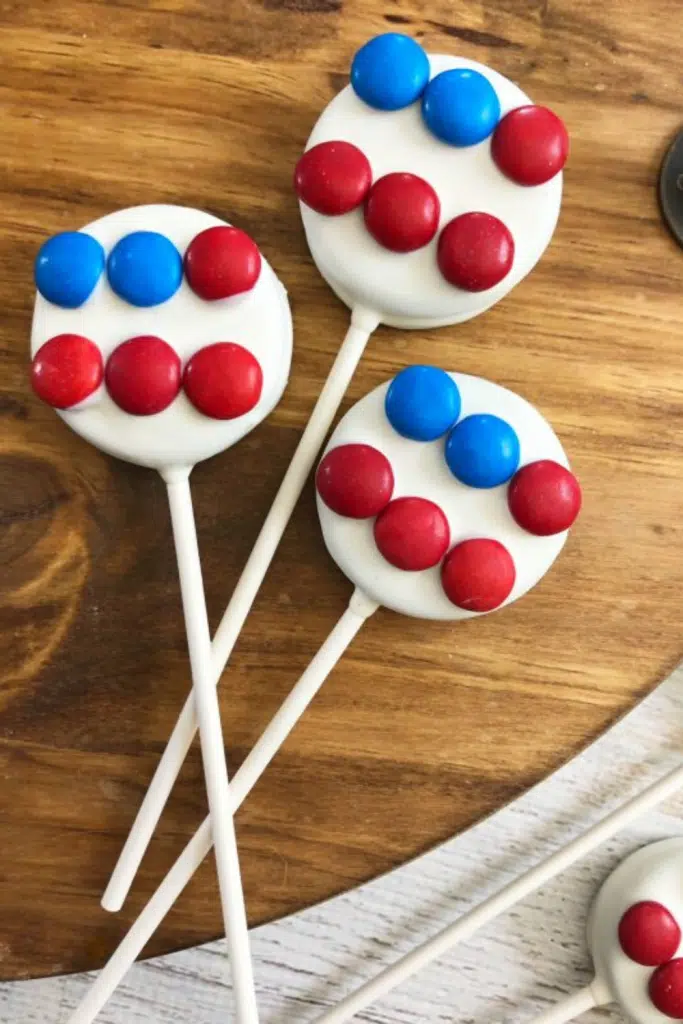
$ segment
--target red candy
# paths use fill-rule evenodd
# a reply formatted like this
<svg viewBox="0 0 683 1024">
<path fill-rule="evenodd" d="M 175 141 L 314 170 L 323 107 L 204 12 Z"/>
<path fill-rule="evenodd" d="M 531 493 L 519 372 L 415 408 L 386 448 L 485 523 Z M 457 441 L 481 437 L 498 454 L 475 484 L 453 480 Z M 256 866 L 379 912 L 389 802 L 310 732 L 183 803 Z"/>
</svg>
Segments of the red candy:
<svg viewBox="0 0 683 1024">
<path fill-rule="evenodd" d="M 618 929 L 619 942 L 624 953 L 633 961 L 644 966 L 655 966 L 663 964 L 675 955 L 681 939 L 681 931 L 672 914 L 660 903 L 653 901 L 642 901 L 631 906 L 621 918 Z"/>
<path fill-rule="evenodd" d="M 404 571 L 421 571 L 438 564 L 447 550 L 450 539 L 449 525 L 445 515 L 438 505 L 426 499 L 415 497 L 403 497 L 390 502 L 374 523 L 374 539 L 382 556 L 394 566 Z"/>
<path fill-rule="evenodd" d="M 66 409 L 83 401 L 99 387 L 103 378 L 103 361 L 99 350 L 93 342 L 83 336 L 65 333 L 53 337 L 43 344 L 32 361 L 31 381 L 34 392 L 45 402 L 57 409 Z"/>
<path fill-rule="evenodd" d="M 511 514 L 520 527 L 537 536 L 549 536 L 569 529 L 579 514 L 582 501 L 581 489 L 577 480 L 569 470 L 552 460 L 539 460 L 523 467 L 513 476 L 508 489 L 508 503 Z"/>
<path fill-rule="evenodd" d="M 562 170 L 568 157 L 569 145 L 568 133 L 561 119 L 546 107 L 527 105 L 512 110 L 500 120 L 494 132 L 492 140 L 492 156 L 500 171 L 521 186 L 534 186 L 545 183 Z"/>
<path fill-rule="evenodd" d="M 184 373 L 183 384 L 186 395 L 198 411 L 211 418 L 223 420 L 237 418 L 247 413 L 257 405 L 262 392 L 263 376 L 260 364 L 253 354 L 238 344 L 227 342 L 219 342 L 201 349 L 189 360 Z"/>
<path fill-rule="evenodd" d="M 191 242 L 185 254 L 184 261 L 185 274 L 190 287 L 200 298 L 210 301 L 224 299 L 247 291 L 254 287 L 259 277 L 261 268 L 261 255 L 255 242 L 241 229 L 224 225 L 217 225 L 200 232 Z"/>
<path fill-rule="evenodd" d="M 655 969 L 648 986 L 650 998 L 657 1009 L 662 1013 L 674 1019 L 683 1020 L 683 958 L 676 958 Z"/>
<path fill-rule="evenodd" d="M 468 212 L 453 219 L 443 229 L 438 240 L 437 259 L 441 274 L 453 285 L 470 292 L 478 292 L 492 288 L 506 277 L 512 266 L 515 247 L 513 237 L 504 223 L 494 216 L 483 212 Z"/>
<path fill-rule="evenodd" d="M 361 204 L 369 191 L 372 181 L 372 173 L 369 161 L 362 151 L 350 143 L 342 141 L 322 142 L 308 150 L 298 161 L 294 175 L 294 188 L 300 200 L 319 213 L 332 216 L 347 213 Z"/>
<path fill-rule="evenodd" d="M 181 384 L 181 361 L 170 345 L 157 336 L 137 336 L 123 343 L 114 350 L 107 361 L 105 372 L 106 387 L 112 399 L 121 409 L 133 415 L 144 416 L 156 414 L 168 407 L 178 394 Z"/>
<path fill-rule="evenodd" d="M 480 613 L 492 611 L 506 600 L 513 588 L 516 576 L 515 566 L 512 557 L 503 545 L 492 539 L 479 538 L 464 541 L 454 547 L 444 561 L 442 569 L 442 585 L 448 599 L 459 608 Z"/>
<path fill-rule="evenodd" d="M 333 511 L 342 516 L 358 519 L 370 518 L 379 514 L 390 501 L 394 485 L 393 471 L 387 458 L 372 446 L 364 444 L 346 444 L 330 450 L 321 461 L 316 474 L 316 488 L 323 502 Z"/>
<path fill-rule="evenodd" d="M 365 222 L 368 230 L 379 244 L 395 252 L 411 252 L 424 246 L 432 240 L 437 231 L 440 213 L 440 202 L 434 189 L 423 178 L 407 173 L 390 173 L 378 179 L 371 188 L 365 204 Z"/>
</svg>

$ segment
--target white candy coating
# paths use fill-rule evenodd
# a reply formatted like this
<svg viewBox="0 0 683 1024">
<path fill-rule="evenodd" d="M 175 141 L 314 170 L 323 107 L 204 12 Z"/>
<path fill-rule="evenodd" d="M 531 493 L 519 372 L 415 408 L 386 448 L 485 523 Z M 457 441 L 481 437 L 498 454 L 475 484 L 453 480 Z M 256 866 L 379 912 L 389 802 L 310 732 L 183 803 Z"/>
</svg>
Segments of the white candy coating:
<svg viewBox="0 0 683 1024">
<path fill-rule="evenodd" d="M 661 1013 L 653 1004 L 648 995 L 648 985 L 655 968 L 640 965 L 631 960 L 622 950 L 618 938 L 619 923 L 623 915 L 632 905 L 642 901 L 657 901 L 672 913 L 679 925 L 683 925 L 683 838 L 677 837 L 648 845 L 626 858 L 606 880 L 592 905 L 588 928 L 588 938 L 597 978 L 607 985 L 613 997 L 636 1024 L 670 1024 L 671 1018 Z M 683 941 L 675 955 L 680 957 L 683 953 Z"/>
<path fill-rule="evenodd" d="M 466 292 L 448 283 L 442 276 L 435 261 L 438 235 L 426 246 L 416 252 L 400 254 L 389 251 L 375 241 L 364 226 L 362 207 L 342 216 L 327 217 L 299 203 L 310 252 L 320 272 L 337 295 L 350 307 L 360 306 L 378 313 L 384 323 L 403 328 L 432 327 L 461 322 L 485 311 L 501 299 L 534 267 L 551 240 L 559 214 L 562 189 L 562 173 L 541 186 L 519 187 L 500 172 L 491 157 L 491 138 L 465 149 L 449 145 L 436 138 L 424 124 L 419 101 L 399 111 L 387 112 L 368 107 L 348 85 L 326 107 L 311 133 L 306 149 L 325 141 L 344 140 L 358 146 L 370 160 L 374 180 L 390 172 L 409 172 L 424 178 L 435 190 L 441 202 L 440 229 L 455 216 L 475 210 L 497 215 L 510 229 L 516 246 L 512 271 L 495 287 L 479 293 Z M 513 82 L 484 65 L 458 57 L 430 54 L 431 77 L 447 69 L 468 68 L 481 72 L 495 88 L 501 104 L 501 116 L 515 108 L 533 102 Z"/>
<path fill-rule="evenodd" d="M 61 308 L 36 295 L 31 336 L 32 356 L 49 338 L 62 333 L 82 334 L 98 345 L 104 360 L 121 343 L 133 337 L 148 334 L 159 336 L 173 347 L 184 365 L 197 350 L 217 341 L 235 342 L 248 350 L 259 360 L 263 373 L 263 389 L 258 404 L 245 415 L 232 420 L 215 420 L 199 413 L 182 391 L 164 411 L 151 416 L 132 416 L 118 407 L 103 387 L 76 408 L 57 411 L 69 426 L 93 445 L 124 460 L 155 468 L 194 464 L 234 445 L 272 411 L 282 395 L 288 379 L 292 349 L 292 320 L 285 289 L 263 256 L 261 270 L 256 286 L 247 293 L 224 300 L 208 302 L 195 295 L 184 278 L 176 294 L 165 303 L 145 309 L 131 305 L 113 293 L 104 272 L 89 299 L 78 309 Z M 101 218 L 81 229 L 101 242 L 107 255 L 122 236 L 138 230 L 155 231 L 168 236 L 182 255 L 199 231 L 227 222 L 196 209 L 170 205 L 148 205 L 121 210 Z"/>
<path fill-rule="evenodd" d="M 468 488 L 453 476 L 444 458 L 445 437 L 431 443 L 405 439 L 394 430 L 384 412 L 385 397 L 390 383 L 386 383 L 373 390 L 346 413 L 331 437 L 324 453 L 342 444 L 363 443 L 377 448 L 391 461 L 395 482 L 393 497 L 414 496 L 430 499 L 440 506 L 448 519 L 451 535 L 451 547 L 465 539 L 481 537 L 496 539 L 512 554 L 518 576 L 505 605 L 521 597 L 545 575 L 565 543 L 567 532 L 545 537 L 532 536 L 516 524 L 508 510 L 507 484 L 489 489 Z M 440 582 L 440 565 L 420 572 L 405 572 L 389 564 L 378 551 L 373 536 L 374 520 L 357 520 L 341 516 L 329 509 L 317 495 L 317 504 L 325 542 L 332 557 L 351 582 L 380 604 L 403 614 L 429 619 L 452 620 L 470 618 L 480 614 L 458 608 L 447 599 Z M 451 372 L 459 388 L 462 402 L 460 419 L 475 413 L 491 413 L 507 421 L 516 431 L 520 444 L 520 466 L 541 459 L 550 459 L 568 467 L 566 454 L 550 425 L 535 408 L 517 394 L 482 378 Z"/>
</svg>

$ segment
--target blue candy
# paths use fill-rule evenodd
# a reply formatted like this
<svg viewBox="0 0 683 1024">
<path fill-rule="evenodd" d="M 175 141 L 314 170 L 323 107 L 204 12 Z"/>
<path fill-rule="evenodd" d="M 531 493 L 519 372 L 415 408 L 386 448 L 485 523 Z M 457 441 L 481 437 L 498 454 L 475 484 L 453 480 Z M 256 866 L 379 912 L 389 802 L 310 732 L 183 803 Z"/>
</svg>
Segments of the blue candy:
<svg viewBox="0 0 683 1024">
<path fill-rule="evenodd" d="M 520 445 L 516 432 L 507 422 L 491 414 L 475 414 L 465 418 L 453 428 L 446 442 L 445 455 L 446 461 L 453 475 L 464 484 L 478 488 L 492 488 L 507 482 L 517 470 L 520 458 Z"/>
<path fill-rule="evenodd" d="M 393 428 L 404 437 L 417 441 L 433 441 L 447 432 L 457 420 L 460 413 L 461 403 L 459 390 L 454 380 L 444 371 L 435 367 L 418 365 L 409 367 L 400 372 L 391 383 L 385 398 L 385 413 Z"/>
<path fill-rule="evenodd" d="M 471 146 L 484 140 L 493 132 L 500 118 L 500 103 L 495 90 L 487 78 L 475 70 L 462 68 L 442 72 L 430 81 L 424 92 L 422 100 L 422 112 L 425 123 L 431 132 L 444 142 L 461 147 Z"/>
<path fill-rule="evenodd" d="M 351 71 L 351 85 L 358 96 L 367 104 L 377 109 L 391 111 L 407 107 L 419 98 L 428 82 L 430 71 L 429 60 L 423 48 L 412 38 L 398 33 L 386 33 L 369 40 L 354 56 Z"/>
<path fill-rule="evenodd" d="M 122 237 L 110 253 L 107 263 L 107 271 L 109 282 L 114 292 L 130 304 L 140 307 L 149 307 L 163 303 L 173 296 L 181 284 L 183 273 L 182 259 L 178 251 L 168 238 L 159 233 L 147 231 L 137 231 Z"/>
<path fill-rule="evenodd" d="M 105 265 L 105 255 L 102 246 L 91 236 L 82 232 L 64 232 L 49 238 L 42 246 L 35 260 L 34 273 L 36 286 L 43 297 L 57 306 L 73 309 L 81 306 L 88 298 L 97 284 Z"/>
</svg>

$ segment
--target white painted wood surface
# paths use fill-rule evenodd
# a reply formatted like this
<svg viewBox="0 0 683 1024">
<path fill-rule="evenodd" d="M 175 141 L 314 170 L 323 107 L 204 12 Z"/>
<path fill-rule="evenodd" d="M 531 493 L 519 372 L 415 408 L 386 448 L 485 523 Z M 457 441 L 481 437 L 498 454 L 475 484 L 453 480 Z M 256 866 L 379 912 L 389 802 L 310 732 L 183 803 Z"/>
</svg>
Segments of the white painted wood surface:
<svg viewBox="0 0 683 1024">
<path fill-rule="evenodd" d="M 620 802 L 676 765 L 683 750 L 683 669 L 675 674 L 612 731 L 578 759 L 493 818 L 420 859 L 360 889 L 253 933 L 255 971 L 263 1024 L 307 1024 L 344 993 L 449 922 Z M 440 962 L 408 982 L 364 1014 L 362 1019 L 382 1024 L 432 1024 L 457 1021 L 490 1024 L 528 1020 L 540 1009 L 590 980 L 590 963 L 584 937 L 586 912 L 599 883 L 624 855 L 649 841 L 683 833 L 683 795 L 660 808 Z M 104 1024 L 225 1024 L 232 1019 L 223 944 L 219 942 L 137 965 L 99 1019 Z M 86 975 L 0 985 L 0 1021 L 9 1024 L 63 1024 L 89 982 Z M 582 1018 L 589 1024 L 605 1021 L 606 1011 L 593 1011 Z"/>
</svg>

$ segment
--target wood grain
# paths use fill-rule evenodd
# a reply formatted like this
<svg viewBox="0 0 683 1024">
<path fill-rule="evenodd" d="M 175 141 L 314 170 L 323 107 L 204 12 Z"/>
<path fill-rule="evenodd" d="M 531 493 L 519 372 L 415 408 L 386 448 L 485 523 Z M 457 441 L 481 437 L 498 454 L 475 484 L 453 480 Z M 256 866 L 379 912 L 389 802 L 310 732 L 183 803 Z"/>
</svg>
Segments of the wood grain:
<svg viewBox="0 0 683 1024">
<path fill-rule="evenodd" d="M 202 207 L 251 230 L 290 289 L 297 341 L 291 384 L 277 412 L 243 444 L 195 470 L 194 481 L 209 606 L 217 623 L 331 362 L 348 317 L 310 264 L 290 187 L 290 172 L 318 112 L 344 81 L 351 53 L 369 34 L 393 25 L 418 36 L 430 50 L 456 52 L 490 63 L 567 119 L 573 139 L 564 206 L 557 237 L 536 271 L 490 314 L 457 328 L 413 334 L 379 330 L 349 392 L 347 405 L 408 362 L 426 361 L 487 376 L 522 392 L 553 421 L 585 486 L 585 511 L 557 567 L 529 597 L 499 615 L 453 627 L 378 615 L 368 625 L 237 818 L 251 921 L 263 922 L 342 891 L 413 856 L 500 806 L 581 748 L 652 688 L 680 657 L 681 517 L 683 366 L 678 353 L 682 256 L 659 221 L 655 193 L 658 164 L 678 123 L 681 38 L 667 0 L 649 0 L 630 11 L 616 0 L 595 4 L 504 0 L 498 3 L 337 0 L 155 0 L 142 4 L 39 0 L 28 5 L 10 0 L 0 8 L 0 296 L 0 461 L 0 773 L 0 977 L 17 978 L 99 966 L 205 813 L 198 752 L 190 759 L 125 913 L 111 919 L 97 901 L 188 687 L 187 659 L 164 494 L 154 474 L 109 459 L 79 440 L 28 392 L 26 377 L 33 255 L 44 236 L 130 204 L 160 200 Z M 237 648 L 221 689 L 231 768 L 236 767 L 343 608 L 350 589 L 324 552 L 308 487 Z M 213 867 L 207 862 L 149 948 L 154 953 L 205 940 L 221 931 Z"/>
</svg>

